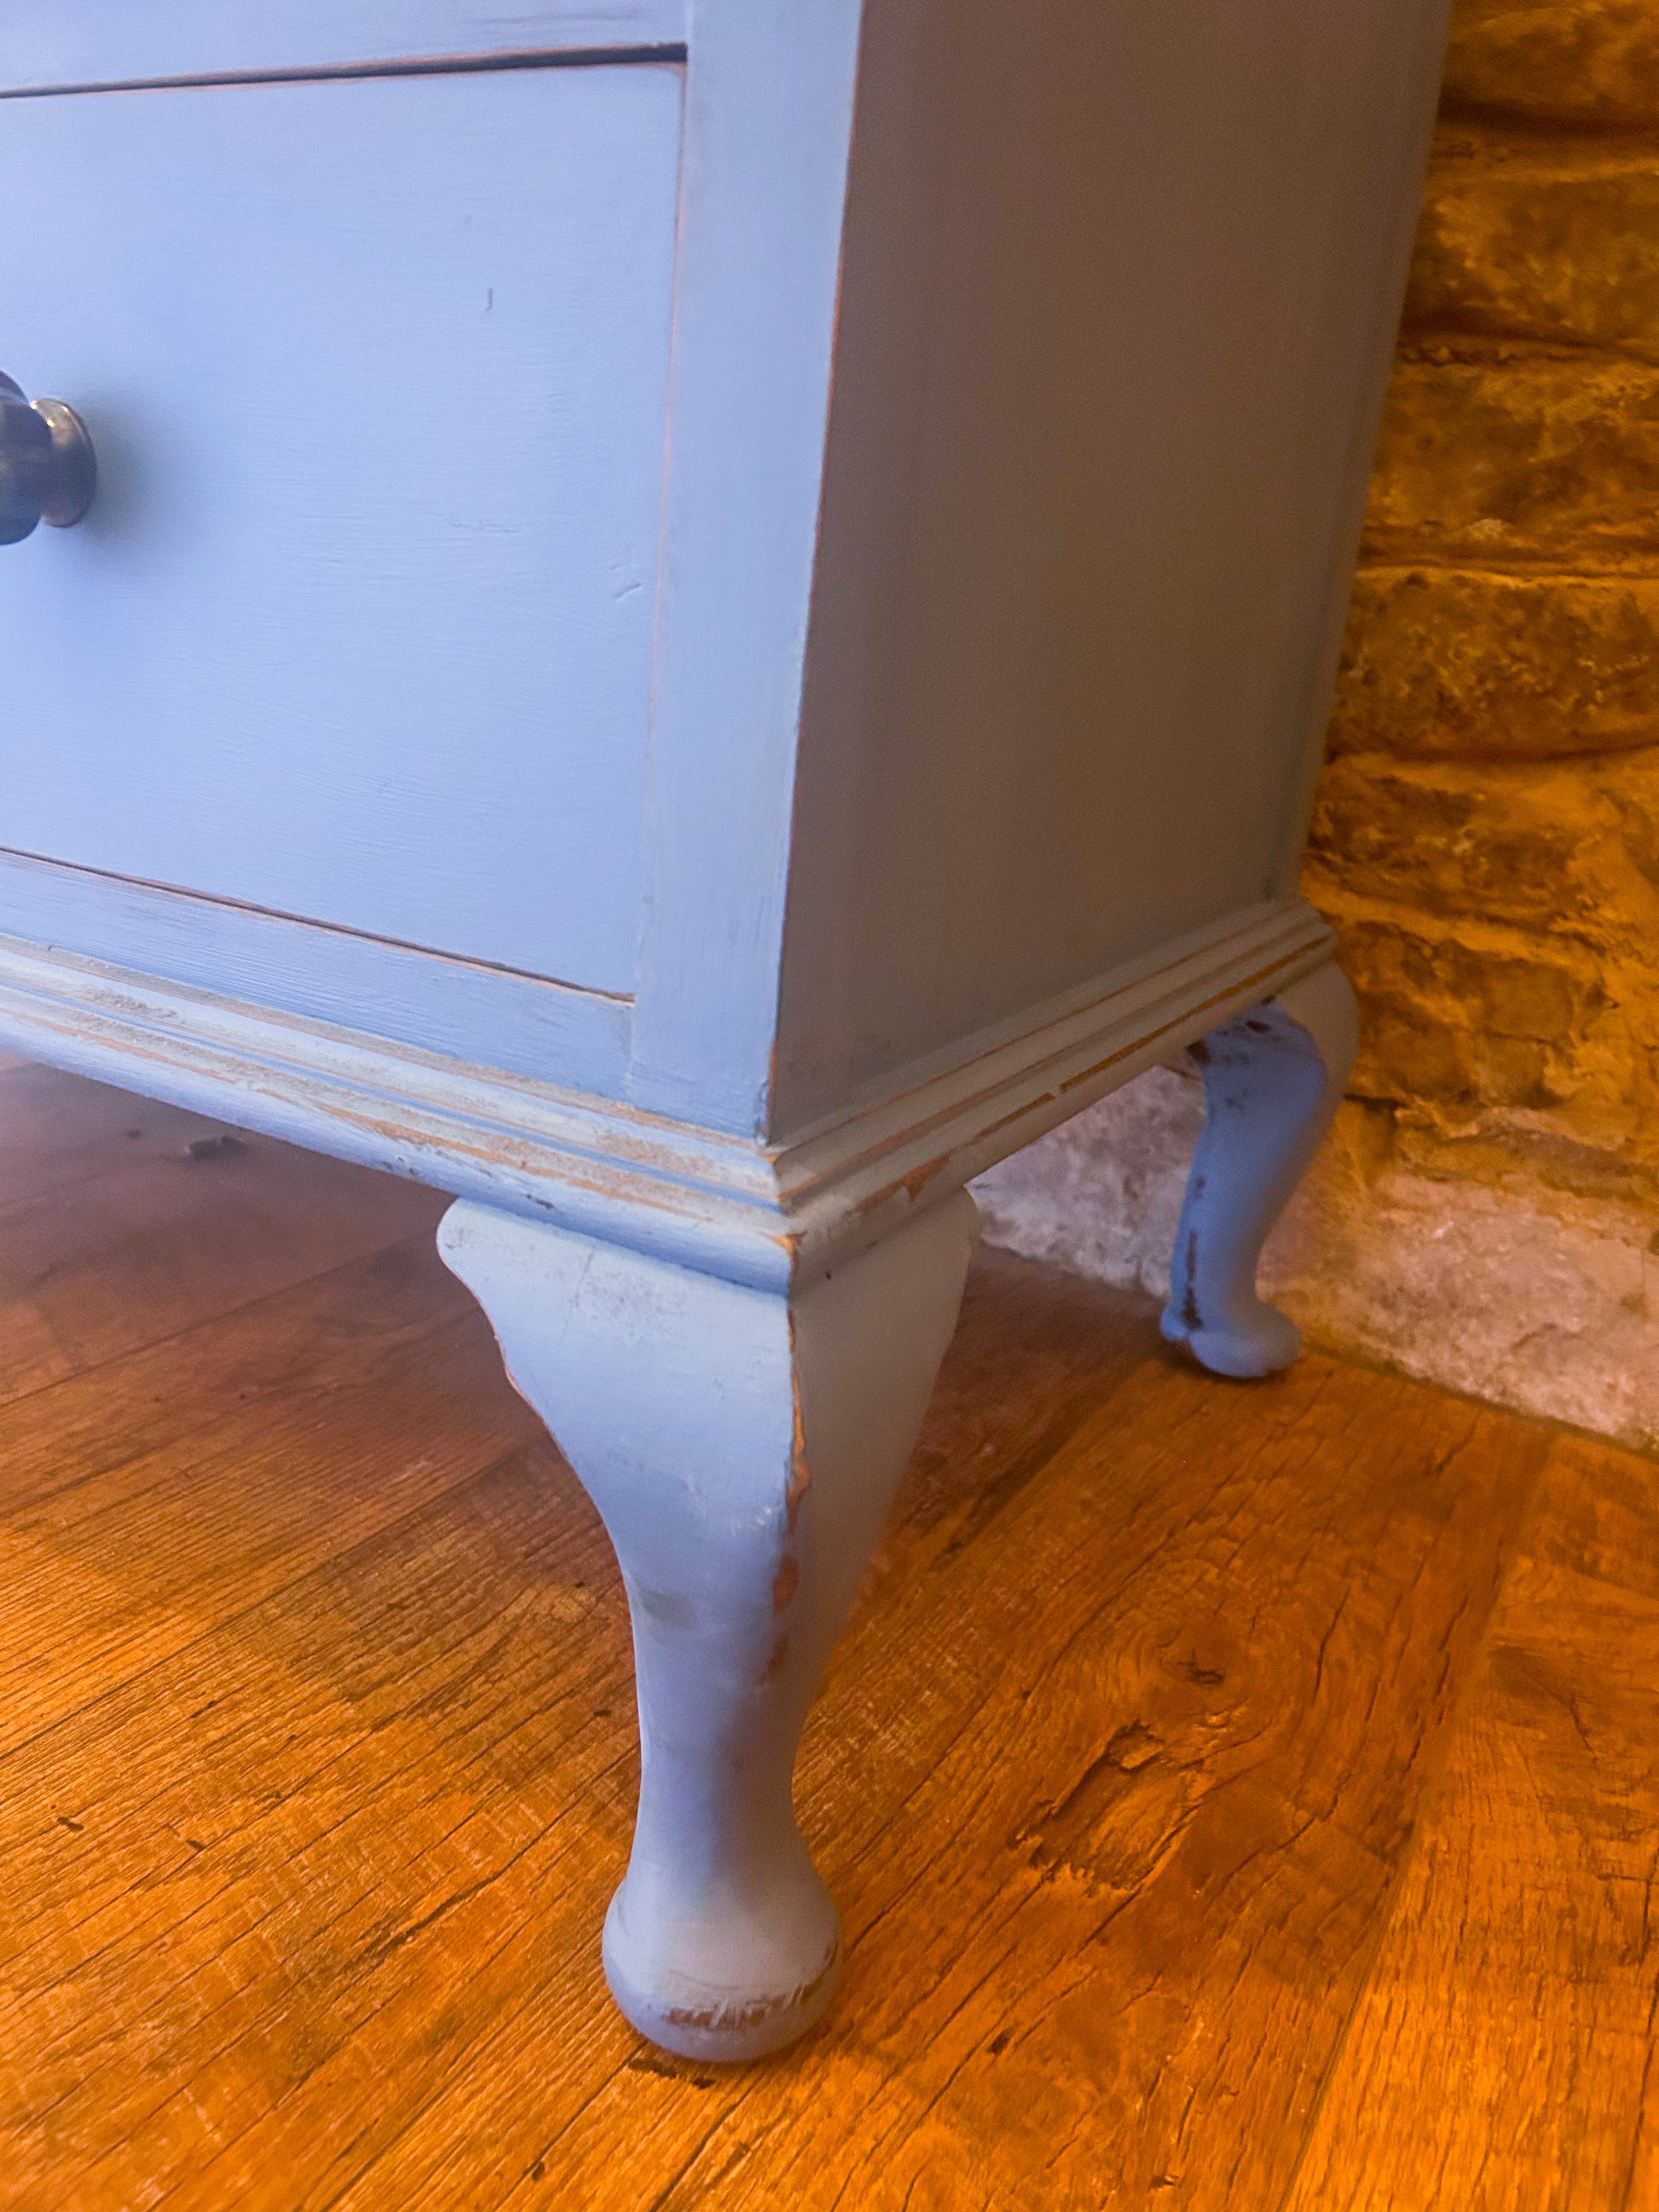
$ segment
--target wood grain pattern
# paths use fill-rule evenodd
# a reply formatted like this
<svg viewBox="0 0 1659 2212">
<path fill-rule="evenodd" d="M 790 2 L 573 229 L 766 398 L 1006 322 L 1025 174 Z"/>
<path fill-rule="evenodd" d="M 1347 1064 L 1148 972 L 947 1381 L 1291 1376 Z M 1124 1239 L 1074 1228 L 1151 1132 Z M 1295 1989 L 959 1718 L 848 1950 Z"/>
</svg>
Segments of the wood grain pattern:
<svg viewBox="0 0 1659 2212">
<path fill-rule="evenodd" d="M 1653 1467 L 1584 1439 L 1566 1438 L 1551 1454 L 1540 1500 L 1492 1623 L 1487 1648 L 1286 2212 L 1636 2212 L 1659 2203 L 1659 2072 L 1655 2049 L 1659 1953 L 1652 1917 L 1659 1841 L 1659 1490 Z"/>
<path fill-rule="evenodd" d="M 227 1131 L 222 1124 L 109 1088 L 27 1066 L 0 1076 L 0 1403 L 94 1369 L 122 1353 L 136 1352 L 435 1225 L 442 1202 L 427 1191 Z"/>
<path fill-rule="evenodd" d="M 1129 2206 L 1251 2212 L 1640 2207 L 1653 2195 L 1646 1917 L 1656 1824 L 1650 1742 L 1659 1601 L 1659 1521 L 1647 1464 L 1327 1358 L 1245 1389 L 1212 1381 L 1160 1350 L 1152 1310 L 995 1253 L 984 1256 L 894 1520 L 807 1735 L 799 1814 L 848 1923 L 847 1984 L 825 2026 L 782 2059 L 744 2070 L 675 2064 L 638 2041 L 610 2008 L 599 1967 L 598 1920 L 625 1856 L 635 1777 L 626 1608 L 596 1516 L 500 1370 L 486 1326 L 429 1248 L 423 1194 L 254 1143 L 245 1156 L 126 1166 L 118 1096 L 19 1070 L 0 1074 L 0 1145 L 43 1179 L 56 1098 L 62 1167 L 83 1181 L 64 1232 L 90 1286 L 96 1195 L 143 1182 L 145 1233 L 216 1286 L 239 1251 L 251 1294 L 216 1316 L 111 1273 L 96 1344 L 0 1406 L 0 2204 L 9 2212 L 304 2212 L 562 2207 L 971 2212 Z M 305 1200 L 313 1221 L 265 1275 L 258 1255 Z M 0 1222 L 64 1203 L 48 1180 Z"/>
</svg>

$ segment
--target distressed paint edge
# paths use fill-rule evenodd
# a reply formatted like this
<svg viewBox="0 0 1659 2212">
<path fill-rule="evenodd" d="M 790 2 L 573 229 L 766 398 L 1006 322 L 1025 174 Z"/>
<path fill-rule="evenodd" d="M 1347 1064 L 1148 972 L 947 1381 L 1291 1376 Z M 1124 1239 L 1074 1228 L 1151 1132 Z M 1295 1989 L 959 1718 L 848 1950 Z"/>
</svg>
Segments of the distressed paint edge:
<svg viewBox="0 0 1659 2212">
<path fill-rule="evenodd" d="M 796 1233 L 796 1267 L 808 1279 L 900 1225 L 902 1222 L 1219 1025 L 1317 972 L 1334 960 L 1335 935 L 1313 909 L 1297 898 L 1129 982 L 1109 977 L 1085 1004 L 1027 1024 L 1005 1042 L 994 1031 L 946 1072 L 920 1082 L 901 1080 L 878 1105 L 842 1118 L 817 1138 L 776 1152 L 782 1201 Z"/>
<path fill-rule="evenodd" d="M 49 1063 L 715 1276 L 775 1291 L 804 1285 L 939 1203 L 969 1179 L 1218 1024 L 1323 966 L 1333 957 L 1333 935 L 1310 907 L 1296 900 L 1135 981 L 1106 977 L 1091 1003 L 966 1052 L 953 1067 L 906 1081 L 800 1143 L 776 1148 L 145 975 L 15 938 L 0 938 L 0 1041 Z"/>
</svg>

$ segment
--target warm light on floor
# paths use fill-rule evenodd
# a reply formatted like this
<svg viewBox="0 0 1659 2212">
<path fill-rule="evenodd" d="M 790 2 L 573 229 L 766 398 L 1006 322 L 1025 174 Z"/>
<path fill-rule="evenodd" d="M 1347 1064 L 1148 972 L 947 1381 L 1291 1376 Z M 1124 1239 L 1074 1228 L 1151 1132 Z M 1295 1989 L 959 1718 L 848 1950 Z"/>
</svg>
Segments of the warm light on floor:
<svg viewBox="0 0 1659 2212">
<path fill-rule="evenodd" d="M 847 1912 L 846 1984 L 825 2027 L 778 2062 L 729 2072 L 675 2064 L 633 2038 L 605 1995 L 596 1930 L 626 1850 L 635 1774 L 625 1608 L 592 1510 L 502 1378 L 486 1325 L 433 1254 L 431 1195 L 258 1139 L 228 1152 L 199 1119 L 42 1071 L 0 1072 L 0 1484 L 3 1484 L 4 2201 L 33 2212 L 416 2206 L 1078 2208 L 1146 2202 L 1246 2212 L 1646 2203 L 1659 2180 L 1641 2109 L 1658 1966 L 1643 1917 L 1659 1796 L 1651 1765 L 1659 1645 L 1659 1508 L 1648 1462 L 1389 1376 L 1316 1358 L 1265 1385 L 1225 1386 L 1162 1350 L 1153 1309 L 1005 1255 L 983 1260 L 896 1517 L 807 1739 L 798 1790 L 805 1827 Z"/>
</svg>

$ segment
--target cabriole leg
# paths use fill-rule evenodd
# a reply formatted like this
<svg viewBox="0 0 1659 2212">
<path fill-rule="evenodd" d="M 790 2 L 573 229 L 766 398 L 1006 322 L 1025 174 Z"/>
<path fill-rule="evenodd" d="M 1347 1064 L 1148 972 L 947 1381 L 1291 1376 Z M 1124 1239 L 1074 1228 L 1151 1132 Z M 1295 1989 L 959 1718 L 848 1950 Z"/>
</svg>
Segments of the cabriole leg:
<svg viewBox="0 0 1659 2212">
<path fill-rule="evenodd" d="M 793 1297 L 757 1291 L 463 1200 L 452 1207 L 439 1232 L 441 1254 L 489 1314 L 515 1386 L 544 1419 L 602 1516 L 622 1565 L 632 1616 L 641 1744 L 641 1793 L 629 1866 L 606 1919 L 603 1956 L 611 1990 L 629 2020 L 655 2042 L 689 2057 L 738 2060 L 782 2045 L 807 2028 L 830 2002 L 842 1957 L 838 1915 L 794 1824 L 791 1778 L 804 1719 L 904 1468 L 953 1328 L 978 1225 L 971 1200 L 960 1193 L 920 1220 Z"/>
<path fill-rule="evenodd" d="M 1357 1048 L 1358 1024 L 1352 992 L 1340 969 L 1329 964 L 1251 1012 L 1209 1035 L 1190 1049 L 1204 1072 L 1207 1110 L 1178 1229 L 1163 1333 L 1168 1340 L 1185 1346 L 1211 1371 L 1233 1377 L 1257 1377 L 1288 1365 L 1300 1351 L 1299 1334 L 1289 1317 L 1256 1296 L 1256 1273 L 1262 1246 L 1328 1129 Z"/>
</svg>

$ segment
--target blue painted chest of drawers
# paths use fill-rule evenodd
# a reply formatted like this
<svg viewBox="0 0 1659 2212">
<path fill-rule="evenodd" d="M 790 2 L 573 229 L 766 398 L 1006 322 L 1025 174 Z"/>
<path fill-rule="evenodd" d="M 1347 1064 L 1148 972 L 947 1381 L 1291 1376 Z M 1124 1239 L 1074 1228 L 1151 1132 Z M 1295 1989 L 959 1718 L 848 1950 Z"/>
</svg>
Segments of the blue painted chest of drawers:
<svg viewBox="0 0 1659 2212">
<path fill-rule="evenodd" d="M 633 1603 L 645 1760 L 635 1854 L 605 1931 L 612 1989 L 645 2032 L 683 2051 L 741 2058 L 798 2034 L 828 2002 L 840 1954 L 836 1914 L 793 1827 L 789 1779 L 801 1721 L 922 1414 L 972 1246 L 971 1175 L 1161 1057 L 1197 1045 L 1212 1109 L 1182 1231 L 1165 1332 L 1221 1373 L 1258 1373 L 1294 1355 L 1294 1330 L 1254 1295 L 1260 1242 L 1322 1130 L 1352 1048 L 1352 1007 L 1295 879 L 1444 37 L 1439 0 L 522 0 L 508 21 L 474 0 L 51 0 L 0 24 L 0 368 L 75 409 L 97 454 L 91 507 L 0 552 L 0 1035 L 42 1056 L 453 1191 L 442 1244 L 607 1520 Z M 20 401 L 0 460 L 11 506 L 35 498 Z"/>
</svg>

